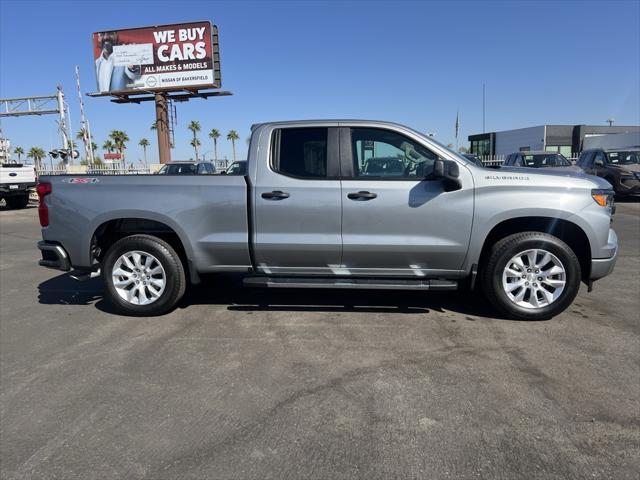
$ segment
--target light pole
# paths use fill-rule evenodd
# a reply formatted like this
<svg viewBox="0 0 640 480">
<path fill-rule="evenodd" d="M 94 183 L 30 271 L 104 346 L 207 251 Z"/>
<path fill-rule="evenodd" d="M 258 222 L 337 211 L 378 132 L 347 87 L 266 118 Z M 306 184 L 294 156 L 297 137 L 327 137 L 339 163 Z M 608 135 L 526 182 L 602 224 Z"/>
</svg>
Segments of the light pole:
<svg viewBox="0 0 640 480">
<path fill-rule="evenodd" d="M 614 118 L 611 118 L 607 119 L 607 121 L 608 122 L 610 127 L 611 127 L 615 120 Z"/>
<path fill-rule="evenodd" d="M 202 155 L 203 162 L 204 161 L 206 161 L 206 154 L 210 153 L 214 153 L 213 152 L 211 149 L 210 151 L 204 152 Z"/>
</svg>

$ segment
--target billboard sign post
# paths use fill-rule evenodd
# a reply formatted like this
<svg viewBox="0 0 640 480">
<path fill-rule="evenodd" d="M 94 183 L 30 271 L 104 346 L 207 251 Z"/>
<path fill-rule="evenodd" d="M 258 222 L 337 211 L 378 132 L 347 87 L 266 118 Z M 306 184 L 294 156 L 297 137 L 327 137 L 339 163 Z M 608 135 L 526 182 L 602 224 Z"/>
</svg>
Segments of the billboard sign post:
<svg viewBox="0 0 640 480">
<path fill-rule="evenodd" d="M 112 96 L 112 103 L 139 103 L 145 101 L 156 101 L 156 128 L 158 136 L 159 158 L 162 164 L 171 160 L 171 129 L 169 124 L 168 107 L 170 101 L 187 101 L 193 98 L 204 98 L 231 95 L 231 92 L 205 90 L 221 88 L 220 62 L 217 27 L 210 22 L 205 21 L 96 32 L 93 35 L 93 54 L 96 77 L 97 91 L 89 96 Z"/>
</svg>

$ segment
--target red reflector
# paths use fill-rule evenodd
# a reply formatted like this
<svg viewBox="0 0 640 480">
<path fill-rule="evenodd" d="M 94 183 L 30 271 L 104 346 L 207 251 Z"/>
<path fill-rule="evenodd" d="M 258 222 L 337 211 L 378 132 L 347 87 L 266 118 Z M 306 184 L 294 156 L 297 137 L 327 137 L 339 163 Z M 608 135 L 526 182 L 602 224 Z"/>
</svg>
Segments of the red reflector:
<svg viewBox="0 0 640 480">
<path fill-rule="evenodd" d="M 39 197 L 39 203 L 38 210 L 40 223 L 43 228 L 49 225 L 48 205 L 45 202 L 45 196 L 52 192 L 52 187 L 51 183 L 47 182 L 37 183 L 36 190 Z"/>
<path fill-rule="evenodd" d="M 42 227 L 47 227 L 49 224 L 48 206 L 45 204 L 41 200 L 41 202 L 38 208 L 39 218 L 40 223 Z"/>
<path fill-rule="evenodd" d="M 51 183 L 47 182 L 41 182 L 43 183 L 38 183 L 36 189 L 37 193 L 40 198 L 41 199 L 52 192 L 52 187 Z"/>
</svg>

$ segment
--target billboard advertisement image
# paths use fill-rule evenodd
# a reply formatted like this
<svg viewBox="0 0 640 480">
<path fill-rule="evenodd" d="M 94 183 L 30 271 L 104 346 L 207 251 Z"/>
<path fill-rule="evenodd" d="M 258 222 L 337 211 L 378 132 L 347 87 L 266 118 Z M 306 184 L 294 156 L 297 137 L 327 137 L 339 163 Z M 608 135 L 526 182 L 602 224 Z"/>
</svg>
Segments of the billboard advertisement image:
<svg viewBox="0 0 640 480">
<path fill-rule="evenodd" d="M 97 87 L 98 92 L 105 94 L 113 92 L 161 91 L 179 90 L 187 88 L 220 88 L 220 77 L 217 29 L 209 21 L 97 32 L 93 34 L 93 48 Z"/>
</svg>

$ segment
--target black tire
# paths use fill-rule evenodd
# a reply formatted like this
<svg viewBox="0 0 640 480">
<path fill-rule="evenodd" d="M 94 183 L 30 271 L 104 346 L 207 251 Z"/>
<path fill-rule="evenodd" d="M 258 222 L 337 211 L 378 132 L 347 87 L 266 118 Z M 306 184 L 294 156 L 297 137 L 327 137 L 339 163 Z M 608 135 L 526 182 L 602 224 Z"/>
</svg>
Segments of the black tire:
<svg viewBox="0 0 640 480">
<path fill-rule="evenodd" d="M 488 301 L 498 310 L 509 318 L 523 320 L 543 320 L 551 318 L 565 310 L 574 300 L 579 290 L 581 279 L 581 272 L 580 263 L 575 254 L 567 244 L 558 238 L 551 235 L 539 232 L 522 232 L 503 238 L 492 247 L 488 258 L 481 270 L 480 277 L 483 290 Z M 522 307 L 511 301 L 504 290 L 502 284 L 502 274 L 509 260 L 519 253 L 530 249 L 543 249 L 557 257 L 565 268 L 565 282 L 564 289 L 558 298 L 550 304 L 534 309 Z"/>
<path fill-rule="evenodd" d="M 151 316 L 164 314 L 172 309 L 184 294 L 186 287 L 186 279 L 184 267 L 178 254 L 168 243 L 161 239 L 150 235 L 137 234 L 123 238 L 112 245 L 107 252 L 102 263 L 102 277 L 105 288 L 105 299 L 121 314 L 136 316 Z M 138 305 L 128 302 L 119 295 L 113 283 L 112 270 L 119 257 L 129 251 L 140 251 L 148 253 L 155 257 L 163 267 L 166 277 L 165 289 L 154 302 L 146 305 Z"/>
<path fill-rule="evenodd" d="M 23 195 L 18 195 L 7 197 L 5 199 L 8 208 L 13 209 L 22 209 L 27 207 L 29 201 L 29 197 L 28 193 Z"/>
</svg>

